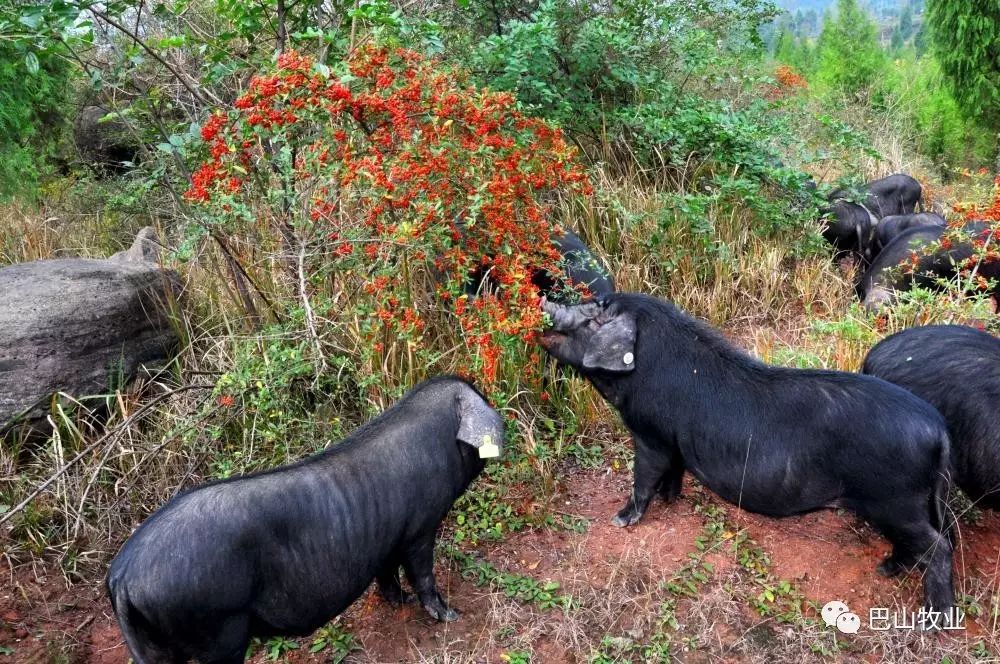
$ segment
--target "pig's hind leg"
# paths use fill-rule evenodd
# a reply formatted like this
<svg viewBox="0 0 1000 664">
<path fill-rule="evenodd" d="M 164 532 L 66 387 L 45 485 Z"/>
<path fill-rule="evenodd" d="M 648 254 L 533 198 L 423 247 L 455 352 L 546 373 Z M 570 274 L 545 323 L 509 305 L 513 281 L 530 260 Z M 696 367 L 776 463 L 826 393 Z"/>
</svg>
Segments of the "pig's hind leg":
<svg viewBox="0 0 1000 664">
<path fill-rule="evenodd" d="M 954 605 L 954 596 L 952 572 L 952 548 L 949 538 L 933 527 L 927 496 L 916 496 L 910 500 L 898 499 L 874 505 L 860 506 L 857 511 L 887 538 L 893 546 L 892 553 L 878 567 L 879 573 L 885 576 L 893 576 L 913 568 L 923 570 L 924 599 L 925 606 L 945 613 Z"/>
<path fill-rule="evenodd" d="M 407 548 L 403 563 L 406 574 L 424 609 L 435 619 L 444 622 L 454 621 L 459 617 L 457 611 L 449 607 L 440 594 L 437 587 L 433 567 L 433 559 L 435 540 L 435 531 L 431 531 L 428 535 L 424 535 L 410 544 Z"/>
<path fill-rule="evenodd" d="M 197 653 L 195 658 L 203 664 L 240 664 L 245 661 L 246 652 L 250 641 L 249 617 L 243 613 L 229 617 L 220 624 L 213 643 L 201 653 Z"/>
<path fill-rule="evenodd" d="M 664 501 L 668 503 L 672 502 L 680 496 L 682 488 L 682 482 L 685 469 L 683 460 L 678 449 L 674 449 L 672 455 L 669 465 L 662 478 L 657 492 Z"/>
<path fill-rule="evenodd" d="M 400 606 L 415 600 L 414 595 L 403 590 L 400 583 L 399 573 L 400 563 L 398 559 L 394 558 L 380 570 L 376 576 L 376 580 L 379 591 L 382 597 L 388 602 L 394 606 Z"/>
</svg>

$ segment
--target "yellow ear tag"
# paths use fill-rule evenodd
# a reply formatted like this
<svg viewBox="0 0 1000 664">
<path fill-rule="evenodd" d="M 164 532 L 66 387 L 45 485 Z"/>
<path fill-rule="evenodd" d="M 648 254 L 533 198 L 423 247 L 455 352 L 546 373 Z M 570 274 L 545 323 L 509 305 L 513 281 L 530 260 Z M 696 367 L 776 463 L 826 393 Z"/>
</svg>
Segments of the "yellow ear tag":
<svg viewBox="0 0 1000 664">
<path fill-rule="evenodd" d="M 483 435 L 482 445 L 478 449 L 480 459 L 495 458 L 500 455 L 499 447 L 493 443 L 491 435 Z"/>
</svg>

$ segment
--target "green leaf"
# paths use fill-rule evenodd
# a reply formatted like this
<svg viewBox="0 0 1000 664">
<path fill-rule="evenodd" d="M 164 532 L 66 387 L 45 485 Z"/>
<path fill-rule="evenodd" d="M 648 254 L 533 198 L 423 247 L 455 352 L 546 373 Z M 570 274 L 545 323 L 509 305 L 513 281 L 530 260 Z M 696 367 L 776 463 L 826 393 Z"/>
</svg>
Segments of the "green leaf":
<svg viewBox="0 0 1000 664">
<path fill-rule="evenodd" d="M 39 60 L 34 52 L 28 52 L 25 56 L 25 63 L 28 70 L 31 75 L 37 75 L 39 71 Z"/>
<path fill-rule="evenodd" d="M 40 12 L 38 13 L 26 14 L 19 17 L 19 22 L 29 28 L 33 30 L 37 29 L 41 25 L 43 16 Z"/>
</svg>

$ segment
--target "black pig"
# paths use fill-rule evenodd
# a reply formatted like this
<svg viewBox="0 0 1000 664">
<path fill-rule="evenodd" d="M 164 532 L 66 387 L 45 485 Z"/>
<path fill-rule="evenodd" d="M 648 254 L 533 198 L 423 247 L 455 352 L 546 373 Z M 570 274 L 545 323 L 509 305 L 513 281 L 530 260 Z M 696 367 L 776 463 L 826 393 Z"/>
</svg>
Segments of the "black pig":
<svg viewBox="0 0 1000 664">
<path fill-rule="evenodd" d="M 973 243 L 983 242 L 991 230 L 983 221 L 971 221 L 953 231 L 938 226 L 914 227 L 902 232 L 883 248 L 862 277 L 857 287 L 858 295 L 866 309 L 875 310 L 893 300 L 895 292 L 908 290 L 914 285 L 925 288 L 939 289 L 941 281 L 952 280 L 976 253 Z M 977 268 L 977 275 L 987 279 L 1000 279 L 1000 261 L 984 261 Z M 967 290 L 975 290 L 980 285 L 970 280 Z M 992 291 L 994 297 L 1000 295 L 1000 288 Z M 945 236 L 949 242 L 939 244 Z"/>
<path fill-rule="evenodd" d="M 566 228 L 562 235 L 553 234 L 553 243 L 562 256 L 563 267 L 567 277 L 572 284 L 585 284 L 593 296 L 600 297 L 615 292 L 614 282 L 606 265 L 595 256 L 579 236 Z M 560 289 L 566 286 L 545 270 L 539 270 L 532 276 L 532 281 L 542 295 L 558 301 L 560 297 Z"/>
<path fill-rule="evenodd" d="M 1000 510 L 1000 419 L 996 416 L 1000 397 L 1000 339 L 970 327 L 954 325 L 936 325 L 908 329 L 888 337 L 875 346 L 866 357 L 862 371 L 903 387 L 935 406 L 947 421 L 952 445 L 952 478 L 977 504 Z"/>
<path fill-rule="evenodd" d="M 768 366 L 731 345 L 718 332 L 667 303 L 641 294 L 614 294 L 600 301 L 571 306 L 542 302 L 552 320 L 554 326 L 543 334 L 542 345 L 559 361 L 575 368 L 616 408 L 632 434 L 635 446 L 634 485 L 631 497 L 612 522 L 624 527 L 639 521 L 655 493 L 670 501 L 679 494 L 685 469 L 725 499 L 747 510 L 782 517 L 834 505 L 853 510 L 871 523 L 892 542 L 893 552 L 878 568 L 890 576 L 916 564 L 924 568 L 925 603 L 943 612 L 953 606 L 951 542 L 943 533 L 949 442 L 945 422 L 933 407 L 903 389 L 873 377 L 834 371 L 804 370 Z"/>
<path fill-rule="evenodd" d="M 347 608 L 376 580 L 381 593 L 392 603 L 410 599 L 400 586 L 398 571 L 401 565 L 425 609 L 435 619 L 449 621 L 458 618 L 438 592 L 432 567 L 436 530 L 454 502 L 485 466 L 480 456 L 496 456 L 503 434 L 503 420 L 471 385 L 455 377 L 439 377 L 420 384 L 395 405 L 332 448 L 289 466 L 197 487 L 170 500 L 140 526 L 111 563 L 106 587 L 128 647 L 137 664 L 179 663 L 194 658 L 204 664 L 242 662 L 252 636 L 307 635 Z"/>
<path fill-rule="evenodd" d="M 862 192 L 866 195 L 859 202 L 879 219 L 892 215 L 910 214 L 914 212 L 922 197 L 922 188 L 917 180 L 905 174 L 897 173 L 868 183 L 862 187 Z M 849 197 L 850 191 L 839 189 L 828 195 L 828 200 L 832 201 Z"/>
<path fill-rule="evenodd" d="M 585 284 L 592 295 L 599 296 L 615 292 L 614 282 L 606 265 L 592 253 L 590 249 L 577 234 L 567 229 L 557 230 L 552 232 L 552 244 L 560 255 L 560 263 L 568 283 L 543 268 L 535 270 L 532 276 L 532 283 L 538 291 L 539 295 L 558 301 L 566 300 L 566 289 L 575 284 Z M 477 296 L 480 291 L 492 289 L 494 285 L 487 272 L 480 267 L 471 274 L 465 286 L 465 292 L 471 296 Z"/>
<path fill-rule="evenodd" d="M 876 253 L 889 244 L 892 240 L 903 232 L 911 228 L 921 228 L 932 227 L 945 228 L 946 220 L 941 215 L 931 212 L 923 212 L 903 215 L 890 215 L 880 220 L 875 228 L 874 239 L 874 248 Z"/>
<path fill-rule="evenodd" d="M 866 263 L 872 259 L 872 236 L 877 220 L 871 212 L 861 205 L 843 200 L 836 200 L 823 212 L 824 216 L 823 236 L 837 251 L 834 257 L 839 257 L 845 254 L 855 254 L 861 257 Z"/>
</svg>

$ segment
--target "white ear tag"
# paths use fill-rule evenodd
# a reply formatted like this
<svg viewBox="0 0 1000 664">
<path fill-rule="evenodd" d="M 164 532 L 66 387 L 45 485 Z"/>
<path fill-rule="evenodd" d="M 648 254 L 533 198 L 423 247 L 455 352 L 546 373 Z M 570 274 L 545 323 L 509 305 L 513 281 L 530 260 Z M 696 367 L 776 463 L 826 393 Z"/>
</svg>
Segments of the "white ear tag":
<svg viewBox="0 0 1000 664">
<path fill-rule="evenodd" d="M 623 364 L 629 365 L 633 363 L 634 359 L 634 355 L 630 352 L 626 352 L 623 357 Z"/>
<path fill-rule="evenodd" d="M 480 459 L 495 458 L 500 455 L 500 450 L 498 446 L 492 442 L 492 437 L 487 433 L 483 438 L 481 446 L 478 449 Z"/>
</svg>

